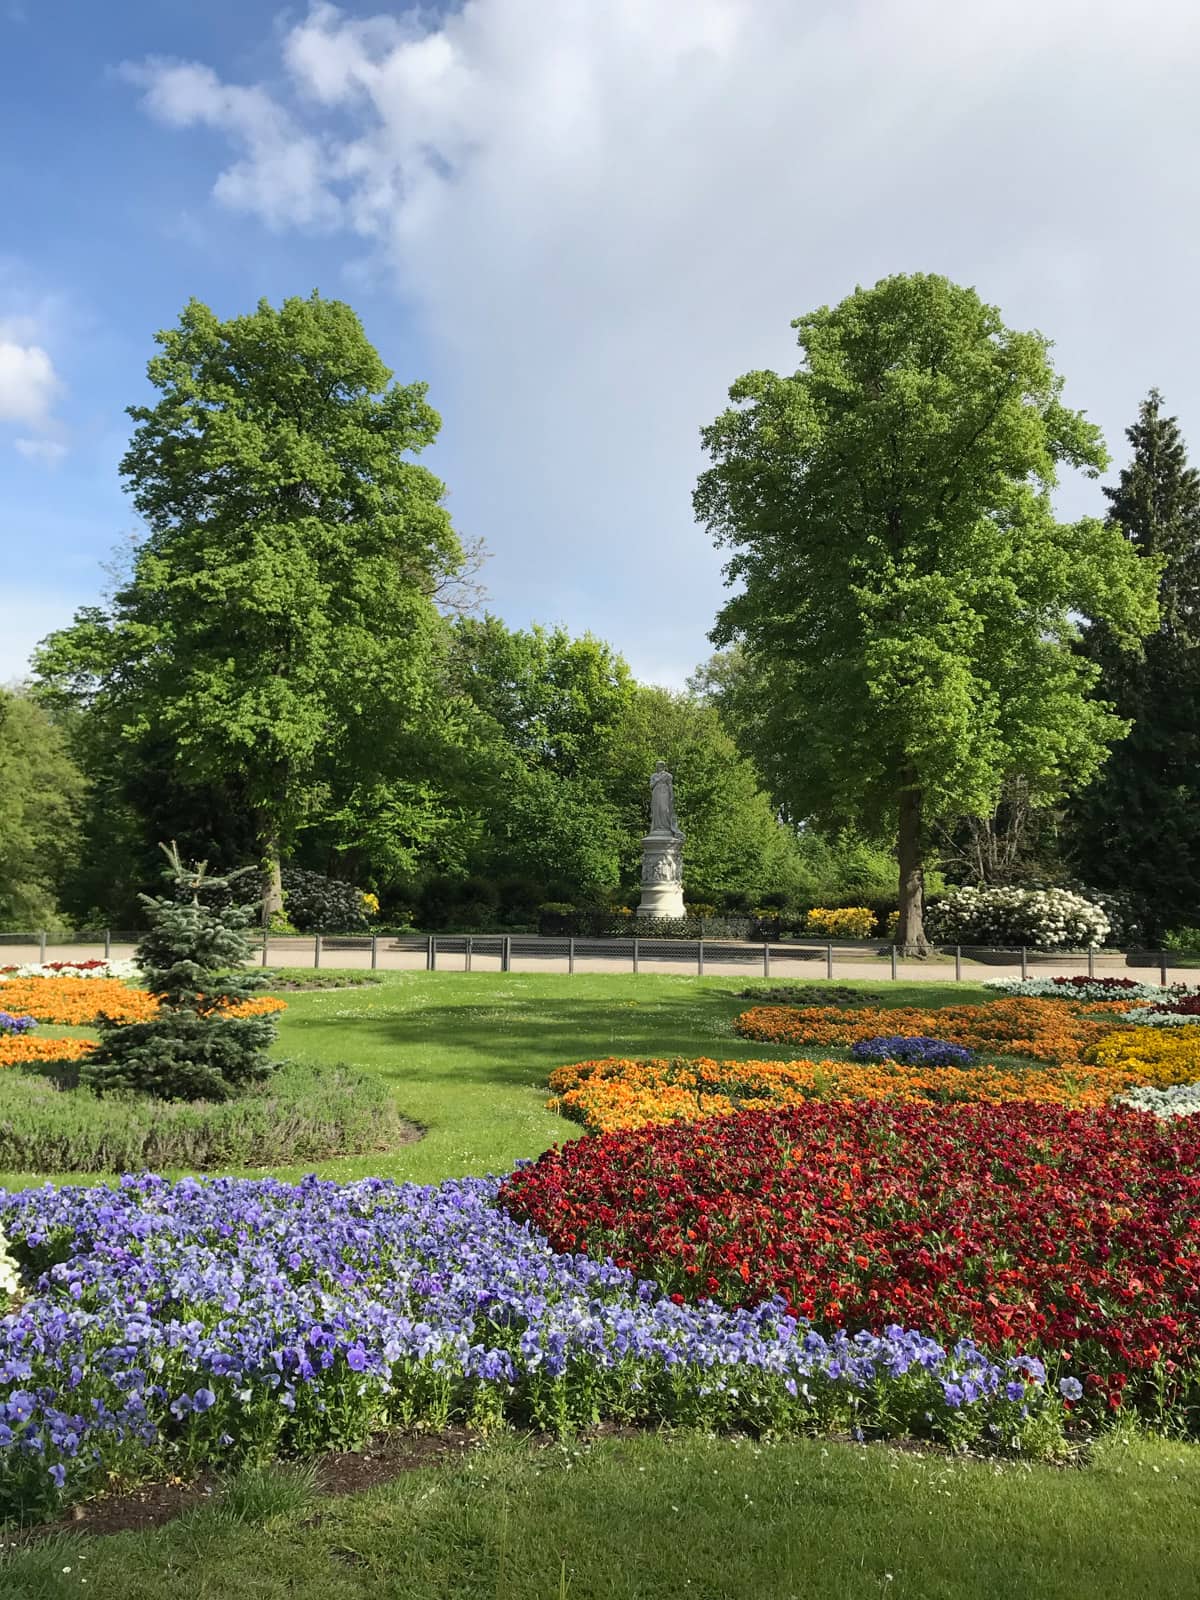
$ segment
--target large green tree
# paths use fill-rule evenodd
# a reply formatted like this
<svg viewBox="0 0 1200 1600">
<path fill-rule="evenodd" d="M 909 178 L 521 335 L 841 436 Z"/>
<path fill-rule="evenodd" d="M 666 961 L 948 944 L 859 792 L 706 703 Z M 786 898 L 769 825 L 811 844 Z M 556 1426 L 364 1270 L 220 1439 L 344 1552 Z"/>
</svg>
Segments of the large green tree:
<svg viewBox="0 0 1200 1600">
<path fill-rule="evenodd" d="M 740 641 L 762 686 L 767 735 L 777 748 L 792 817 L 896 838 L 900 888 L 900 943 L 923 951 L 923 873 L 932 823 L 960 815 L 989 815 L 1007 778 L 1020 773 L 1040 803 L 1086 782 L 1125 725 L 1091 692 L 1098 671 L 1070 648 L 1077 631 L 1072 613 L 1104 623 L 1120 643 L 1132 642 L 1154 625 L 1154 580 L 1116 529 L 1093 518 L 1062 525 L 1049 500 L 1061 464 L 1095 475 L 1107 462 L 1098 429 L 1066 406 L 1042 335 L 1011 330 L 973 291 L 935 275 L 900 275 L 796 321 L 802 364 L 792 375 L 750 372 L 729 391 L 734 404 L 702 434 L 713 463 L 696 488 L 696 513 L 732 552 L 726 576 L 739 590 L 722 608 L 713 637 L 719 645 Z"/>
<path fill-rule="evenodd" d="M 87 786 L 63 733 L 49 715 L 25 693 L 0 689 L 0 927 L 21 931 L 43 928 L 57 919 L 57 891 L 79 844 L 81 815 Z"/>
<path fill-rule="evenodd" d="M 129 409 L 135 429 L 120 470 L 149 531 L 110 606 L 81 611 L 72 627 L 48 639 L 36 663 L 47 692 L 88 705 L 119 731 L 129 765 L 148 744 L 169 751 L 170 770 L 181 789 L 229 795 L 245 811 L 264 870 L 264 916 L 280 909 L 279 859 L 324 794 L 323 769 L 372 743 L 374 733 L 428 714 L 430 667 L 441 625 L 433 596 L 462 560 L 437 477 L 411 458 L 433 442 L 440 424 L 421 383 L 396 384 L 349 307 L 315 294 L 224 321 L 197 300 L 188 303 L 177 326 L 162 333 L 147 372 L 158 399 Z"/>
<path fill-rule="evenodd" d="M 1079 872 L 1098 887 L 1132 896 L 1150 932 L 1159 935 L 1178 925 L 1200 925 L 1200 472 L 1188 465 L 1186 447 L 1176 419 L 1164 413 L 1162 396 L 1154 389 L 1140 406 L 1137 421 L 1126 431 L 1133 453 L 1115 485 L 1106 488 L 1110 523 L 1158 576 L 1160 623 L 1138 656 L 1121 653 L 1103 625 L 1087 629 L 1081 652 L 1101 670 L 1101 690 L 1133 725 L 1129 738 L 1115 749 L 1093 785 L 1077 797 L 1068 810 L 1072 855 Z"/>
</svg>

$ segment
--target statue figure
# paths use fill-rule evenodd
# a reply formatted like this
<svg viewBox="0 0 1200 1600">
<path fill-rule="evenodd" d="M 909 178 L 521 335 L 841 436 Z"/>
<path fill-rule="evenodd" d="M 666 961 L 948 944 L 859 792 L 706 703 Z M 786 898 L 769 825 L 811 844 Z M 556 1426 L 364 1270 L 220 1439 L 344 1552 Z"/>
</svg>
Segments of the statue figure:
<svg viewBox="0 0 1200 1600">
<path fill-rule="evenodd" d="M 678 826 L 674 803 L 673 780 L 663 761 L 659 761 L 651 777 L 651 834 L 667 834 L 682 840 L 683 835 Z"/>
</svg>

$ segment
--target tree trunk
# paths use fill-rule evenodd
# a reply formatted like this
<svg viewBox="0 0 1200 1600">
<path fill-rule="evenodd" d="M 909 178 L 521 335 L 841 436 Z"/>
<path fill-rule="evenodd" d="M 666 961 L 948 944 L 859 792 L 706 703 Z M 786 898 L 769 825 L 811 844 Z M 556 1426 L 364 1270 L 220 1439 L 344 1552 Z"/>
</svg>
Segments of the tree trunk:
<svg viewBox="0 0 1200 1600">
<path fill-rule="evenodd" d="M 899 869 L 899 919 L 896 942 L 905 956 L 927 956 L 932 948 L 925 936 L 923 920 L 924 899 L 922 820 L 922 798 L 920 789 L 914 785 L 901 790 L 899 803 L 897 856 Z"/>
<path fill-rule="evenodd" d="M 269 928 L 273 916 L 284 914 L 284 905 L 281 878 L 280 843 L 278 829 L 273 820 L 265 819 L 260 834 L 261 847 L 262 893 L 262 925 L 264 929 Z"/>
</svg>

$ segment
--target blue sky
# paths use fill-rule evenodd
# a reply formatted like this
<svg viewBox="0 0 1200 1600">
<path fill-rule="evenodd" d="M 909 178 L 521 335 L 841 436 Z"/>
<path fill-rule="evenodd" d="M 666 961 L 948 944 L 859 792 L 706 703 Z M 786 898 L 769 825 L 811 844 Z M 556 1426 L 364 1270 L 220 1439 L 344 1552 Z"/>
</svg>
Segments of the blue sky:
<svg viewBox="0 0 1200 1600">
<path fill-rule="evenodd" d="M 1200 31 L 1185 0 L 1012 0 L 1002 8 L 932 0 L 475 0 L 452 10 L 231 0 L 0 0 L 0 536 L 5 562 L 0 681 L 19 674 L 33 641 L 99 595 L 110 551 L 137 527 L 115 474 L 155 333 L 195 294 L 226 315 L 314 288 L 349 299 L 398 376 L 427 378 L 445 426 L 435 457 L 460 531 L 488 542 L 491 606 L 511 622 L 556 621 L 612 639 L 644 677 L 676 684 L 709 650 L 704 635 L 721 600 L 720 559 L 689 518 L 699 433 L 740 371 L 792 365 L 790 318 L 894 270 L 939 270 L 973 284 L 1013 322 L 1052 336 L 1070 400 L 1100 421 L 1115 457 L 1145 389 L 1160 385 L 1200 458 L 1200 369 L 1197 340 Z M 1064 513 L 1102 509 L 1096 485 L 1064 484 Z"/>
</svg>

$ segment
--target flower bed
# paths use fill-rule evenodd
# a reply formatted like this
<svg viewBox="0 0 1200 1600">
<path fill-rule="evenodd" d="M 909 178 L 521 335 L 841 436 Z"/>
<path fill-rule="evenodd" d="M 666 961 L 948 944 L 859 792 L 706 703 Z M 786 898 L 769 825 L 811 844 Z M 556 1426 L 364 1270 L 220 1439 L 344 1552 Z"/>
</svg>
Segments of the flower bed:
<svg viewBox="0 0 1200 1600">
<path fill-rule="evenodd" d="M 857 1040 L 851 1048 L 851 1055 L 856 1061 L 895 1062 L 899 1064 L 932 1067 L 968 1067 L 974 1062 L 974 1053 L 966 1047 L 943 1040 L 919 1035 L 911 1036 L 890 1035 Z"/>
<path fill-rule="evenodd" d="M 466 1179 L 428 1188 L 369 1180 L 354 1184 L 187 1180 L 174 1185 L 147 1176 L 123 1179 L 119 1190 L 45 1188 L 0 1196 L 0 1222 L 24 1271 L 45 1269 L 33 1295 L 0 1323 L 0 1507 L 29 1514 L 90 1490 L 114 1471 L 128 1477 L 221 1464 L 244 1454 L 354 1448 L 385 1424 L 515 1421 L 555 1432 L 602 1419 L 799 1430 L 851 1427 L 1012 1445 L 1056 1432 L 1063 1407 L 1037 1360 L 989 1360 L 968 1342 L 946 1348 L 894 1326 L 879 1335 L 809 1332 L 772 1299 L 746 1311 L 683 1304 L 607 1261 L 553 1253 L 546 1239 L 495 1206 L 496 1180 Z"/>
<path fill-rule="evenodd" d="M 871 1064 L 852 1061 L 718 1061 L 706 1058 L 642 1059 L 604 1058 L 561 1067 L 551 1073 L 549 1106 L 583 1123 L 590 1133 L 607 1133 L 679 1121 L 697 1121 L 742 1110 L 768 1110 L 818 1100 L 860 1099 L 919 1104 L 1002 1103 L 1025 1101 L 1088 1108 L 1103 1107 L 1122 1094 L 1155 1083 L 1168 1086 L 1189 1082 L 1195 1074 L 1189 1064 L 1164 1063 L 1147 1068 L 1072 1064 L 1069 1068 L 1005 1067 L 981 1063 L 972 1067 L 912 1066 L 890 1061 Z"/>
<path fill-rule="evenodd" d="M 0 1036 L 0 1068 L 27 1065 L 80 1061 L 95 1049 L 94 1041 L 79 1039 L 47 1038 L 30 1033 Z"/>
<path fill-rule="evenodd" d="M 24 1035 L 30 1032 L 37 1026 L 35 1018 L 22 1015 L 13 1015 L 4 1011 L 0 1011 L 0 1037 Z"/>
<path fill-rule="evenodd" d="M 138 975 L 139 970 L 134 960 L 114 960 L 90 959 L 77 962 L 59 961 L 18 965 L 0 966 L 0 983 L 15 977 L 22 978 L 46 977 L 95 979 L 112 978 L 132 978 Z"/>
<path fill-rule="evenodd" d="M 1115 1021 L 1084 1018 L 1065 1003 L 1041 999 L 1013 998 L 976 1005 L 950 1006 L 929 1011 L 915 1008 L 865 1009 L 755 1007 L 738 1017 L 734 1030 L 744 1038 L 775 1043 L 850 1046 L 859 1041 L 884 1034 L 909 1037 L 932 1035 L 961 1046 L 1062 1064 L 1081 1062 L 1085 1052 L 1119 1026 Z"/>
<path fill-rule="evenodd" d="M 992 1351 L 1018 1346 L 1063 1363 L 1098 1409 L 1119 1407 L 1126 1392 L 1152 1410 L 1162 1401 L 1180 1423 L 1195 1427 L 1195 1382 L 1200 1361 L 1200 1122 L 1160 1122 L 1132 1111 L 1085 1112 L 1034 1104 L 942 1108 L 814 1102 L 773 1113 L 754 1113 L 569 1142 L 512 1175 L 501 1195 L 512 1214 L 543 1229 L 557 1249 L 609 1257 L 689 1301 L 708 1295 L 727 1305 L 752 1305 L 777 1295 L 820 1326 L 919 1325 L 946 1337 L 967 1335 Z"/>
<path fill-rule="evenodd" d="M 6 979 L 0 990 L 6 1009 L 22 1012 L 43 1023 L 64 1026 L 95 1026 L 103 1016 L 116 1023 L 148 1021 L 158 1013 L 158 1003 L 155 997 L 144 990 L 131 987 L 119 979 L 105 978 L 43 977 Z M 265 1014 L 286 1010 L 286 1002 L 272 996 L 257 996 L 230 1009 L 233 1015 Z"/>
<path fill-rule="evenodd" d="M 1068 977 L 984 980 L 986 987 L 1014 997 L 1063 999 L 1074 1001 L 1124 1001 L 1136 1002 L 1161 1000 L 1164 992 L 1160 987 L 1143 984 L 1129 978 L 1072 976 Z"/>
<path fill-rule="evenodd" d="M 1102 1067 L 1111 1067 L 1135 1073 L 1141 1081 L 1161 1085 L 1187 1082 L 1200 1077 L 1200 1021 L 1166 1030 L 1141 1026 L 1122 1029 L 1099 1041 L 1089 1052 L 1089 1060 Z"/>
</svg>

